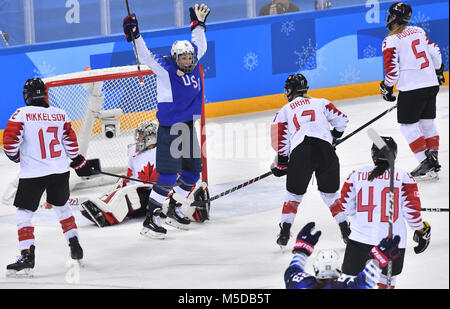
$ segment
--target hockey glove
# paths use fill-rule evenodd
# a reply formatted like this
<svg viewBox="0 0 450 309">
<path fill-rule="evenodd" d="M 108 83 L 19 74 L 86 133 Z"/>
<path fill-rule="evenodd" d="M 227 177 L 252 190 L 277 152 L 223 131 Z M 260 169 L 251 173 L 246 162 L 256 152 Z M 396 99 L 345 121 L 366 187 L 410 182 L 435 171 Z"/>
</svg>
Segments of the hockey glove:
<svg viewBox="0 0 450 309">
<path fill-rule="evenodd" d="M 312 234 L 311 233 L 315 226 L 315 222 L 311 222 L 307 224 L 300 230 L 300 231 L 297 236 L 296 242 L 293 249 L 292 253 L 302 253 L 308 256 L 309 256 L 313 253 L 314 247 L 317 243 L 321 235 L 321 231 L 317 231 L 316 233 Z"/>
<path fill-rule="evenodd" d="M 288 162 L 288 157 L 284 156 L 276 156 L 274 162 L 272 163 L 270 168 L 274 176 L 279 177 L 283 176 L 287 174 Z"/>
<path fill-rule="evenodd" d="M 333 139 L 332 144 L 333 147 L 336 147 L 336 144 L 339 143 L 340 139 L 340 136 L 341 138 L 344 132 L 341 132 L 337 130 L 334 127 L 332 131 L 330 131 Z"/>
<path fill-rule="evenodd" d="M 206 32 L 206 27 L 205 25 L 206 19 L 210 12 L 210 8 L 209 8 L 204 4 L 198 5 L 200 4 L 195 4 L 194 8 L 189 8 L 191 21 L 190 26 L 191 31 L 197 27 L 198 26 L 202 26 Z"/>
<path fill-rule="evenodd" d="M 441 85 L 445 83 L 445 78 L 443 72 L 444 74 L 444 64 L 442 63 L 440 68 L 436 70 L 437 80 L 438 78 L 439 85 Z"/>
<path fill-rule="evenodd" d="M 384 100 L 391 102 L 393 102 L 397 99 L 396 98 L 393 94 L 393 88 L 392 86 L 390 87 L 386 85 L 385 84 L 383 79 L 380 84 L 380 91 L 382 96 Z"/>
<path fill-rule="evenodd" d="M 339 226 L 344 243 L 347 244 L 348 239 L 351 232 L 351 230 L 347 221 L 344 221 L 340 223 L 339 222 Z"/>
<path fill-rule="evenodd" d="M 18 154 L 12 156 L 7 154 L 6 154 L 9 159 L 15 163 L 19 163 L 20 161 L 20 152 L 16 153 Z"/>
<path fill-rule="evenodd" d="M 133 37 L 136 39 L 140 37 L 138 22 L 136 18 L 136 15 L 134 13 L 124 18 L 123 23 L 123 28 L 126 38 L 127 42 L 131 42 Z"/>
<path fill-rule="evenodd" d="M 382 239 L 378 245 L 373 247 L 370 252 L 371 256 L 376 260 L 377 260 L 381 268 L 384 268 L 388 264 L 389 260 L 394 260 L 399 256 L 400 252 L 398 247 L 400 240 L 400 236 L 395 234 L 393 238 L 386 237 Z"/>
<path fill-rule="evenodd" d="M 431 227 L 429 223 L 425 221 L 423 221 L 423 227 L 421 230 L 417 230 L 415 231 L 413 236 L 413 240 L 419 244 L 414 248 L 414 252 L 417 254 L 424 252 L 427 248 L 428 247 L 431 240 Z"/>
<path fill-rule="evenodd" d="M 70 167 L 74 169 L 78 176 L 83 177 L 89 176 L 93 175 L 91 170 L 90 165 L 86 159 L 80 154 L 71 160 L 73 161 L 70 163 Z"/>
</svg>

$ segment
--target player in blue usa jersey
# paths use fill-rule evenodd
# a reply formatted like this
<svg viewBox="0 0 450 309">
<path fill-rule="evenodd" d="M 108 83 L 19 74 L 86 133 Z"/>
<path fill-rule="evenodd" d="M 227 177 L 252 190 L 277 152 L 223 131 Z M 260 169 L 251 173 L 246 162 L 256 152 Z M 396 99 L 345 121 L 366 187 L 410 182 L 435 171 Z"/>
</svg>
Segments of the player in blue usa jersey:
<svg viewBox="0 0 450 309">
<path fill-rule="evenodd" d="M 162 57 L 149 50 L 139 32 L 138 24 L 135 14 L 131 14 L 124 19 L 123 26 L 128 43 L 134 36 L 137 54 L 142 63 L 148 66 L 156 75 L 158 110 L 156 115 L 159 123 L 158 136 L 158 145 L 156 155 L 156 161 L 157 171 L 160 175 L 150 195 L 146 218 L 143 224 L 142 235 L 160 239 L 165 238 L 167 231 L 162 225 L 161 218 L 165 219 L 166 223 L 181 229 L 186 229 L 190 221 L 181 210 L 181 204 L 174 199 L 175 193 L 187 198 L 194 184 L 199 180 L 202 169 L 201 153 L 194 125 L 194 120 L 200 118 L 201 114 L 203 95 L 203 84 L 198 62 L 206 52 L 207 44 L 205 33 L 206 29 L 205 21 L 211 10 L 205 5 L 195 4 L 194 8 L 190 8 L 192 43 L 186 40 L 175 41 L 171 49 L 171 57 Z M 173 188 L 173 193 L 170 197 L 169 207 L 166 213 L 162 213 L 162 207 Z"/>
<path fill-rule="evenodd" d="M 356 276 L 342 275 L 340 269 L 340 260 L 338 254 L 333 250 L 323 250 L 319 251 L 314 260 L 313 265 L 315 277 L 305 272 L 305 266 L 308 258 L 312 253 L 321 235 L 321 231 L 311 234 L 316 223 L 310 222 L 302 228 L 298 235 L 293 251 L 294 256 L 284 275 L 285 284 L 287 289 L 373 289 L 377 284 L 381 274 L 382 268 L 386 267 L 389 261 L 399 257 L 399 252 L 398 245 L 400 241 L 400 236 L 396 235 L 391 239 L 387 237 L 382 240 L 378 245 L 373 247 L 370 253 L 372 257 L 361 272 Z"/>
</svg>

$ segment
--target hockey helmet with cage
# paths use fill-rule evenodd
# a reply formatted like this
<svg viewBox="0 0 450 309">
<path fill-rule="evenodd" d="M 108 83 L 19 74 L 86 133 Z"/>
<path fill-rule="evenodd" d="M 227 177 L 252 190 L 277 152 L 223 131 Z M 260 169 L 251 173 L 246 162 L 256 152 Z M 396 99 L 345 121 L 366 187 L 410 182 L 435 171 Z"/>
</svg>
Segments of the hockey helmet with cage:
<svg viewBox="0 0 450 309">
<path fill-rule="evenodd" d="M 153 145 L 157 143 L 157 135 L 158 125 L 156 121 L 152 120 L 148 120 L 143 122 L 139 124 L 135 131 L 135 134 L 136 148 L 139 152 L 143 151 L 149 147 L 151 145 Z"/>
<path fill-rule="evenodd" d="M 388 161 L 388 159 L 385 153 L 380 150 L 375 144 L 373 144 L 371 149 L 371 153 L 372 159 L 375 165 Z M 398 148 L 396 142 L 392 139 L 394 138 L 390 137 L 383 136 L 380 138 L 382 138 L 391 151 L 393 151 L 394 157 L 395 160 L 397 154 Z"/>
<path fill-rule="evenodd" d="M 334 250 L 330 249 L 320 250 L 317 254 L 313 262 L 313 268 L 317 279 L 328 279 L 338 277 L 341 275 L 340 265 L 340 261 L 338 253 Z"/>
<path fill-rule="evenodd" d="M 172 46 L 171 51 L 171 56 L 173 60 L 177 65 L 178 68 L 183 72 L 187 74 L 193 73 L 192 72 L 197 64 L 197 59 L 195 54 L 195 50 L 193 46 L 190 42 L 186 40 L 181 40 L 183 41 L 175 41 Z M 193 62 L 188 65 L 180 65 L 179 61 L 179 57 L 184 54 L 192 54 L 192 61 Z"/>
<path fill-rule="evenodd" d="M 45 107 L 49 105 L 46 100 L 47 96 L 47 89 L 42 79 L 38 78 L 32 78 L 27 80 L 24 86 L 23 91 L 23 97 L 26 105 L 43 106 Z"/>
<path fill-rule="evenodd" d="M 392 31 L 392 26 L 393 24 L 404 25 L 408 24 L 411 18 L 412 14 L 412 9 L 410 5 L 405 3 L 399 2 L 397 2 L 392 4 L 387 12 L 386 16 L 385 23 L 386 28 L 390 31 Z"/>
<path fill-rule="evenodd" d="M 284 89 L 284 93 L 287 99 L 291 100 L 297 96 L 297 95 L 301 95 L 301 96 L 306 93 L 309 88 L 307 80 L 305 76 L 299 73 L 298 74 L 290 75 L 286 78 Z"/>
</svg>

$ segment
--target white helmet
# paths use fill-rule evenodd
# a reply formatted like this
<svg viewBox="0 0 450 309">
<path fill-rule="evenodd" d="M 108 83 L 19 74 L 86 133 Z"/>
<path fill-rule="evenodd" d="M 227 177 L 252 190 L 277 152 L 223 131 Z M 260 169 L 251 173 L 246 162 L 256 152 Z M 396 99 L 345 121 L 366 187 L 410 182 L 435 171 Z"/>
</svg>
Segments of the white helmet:
<svg viewBox="0 0 450 309">
<path fill-rule="evenodd" d="M 340 276 L 341 273 L 340 268 L 340 261 L 339 256 L 336 251 L 330 249 L 322 250 L 318 252 L 313 262 L 313 266 L 316 278 L 319 279 L 326 279 Z"/>
<path fill-rule="evenodd" d="M 156 121 L 152 120 L 148 120 L 143 122 L 139 124 L 135 131 L 135 135 L 136 147 L 139 152 L 143 151 L 144 150 L 149 146 L 157 143 L 157 136 L 158 124 Z"/>
<path fill-rule="evenodd" d="M 179 69 L 185 73 L 190 74 L 194 69 L 197 63 L 196 55 L 195 54 L 195 50 L 193 46 L 190 42 L 186 40 L 181 40 L 183 41 L 175 41 L 172 46 L 171 51 L 171 56 L 173 60 L 177 65 Z M 180 67 L 179 62 L 178 64 L 179 56 L 187 53 L 191 53 L 193 57 L 192 64 L 188 66 L 186 66 Z"/>
</svg>

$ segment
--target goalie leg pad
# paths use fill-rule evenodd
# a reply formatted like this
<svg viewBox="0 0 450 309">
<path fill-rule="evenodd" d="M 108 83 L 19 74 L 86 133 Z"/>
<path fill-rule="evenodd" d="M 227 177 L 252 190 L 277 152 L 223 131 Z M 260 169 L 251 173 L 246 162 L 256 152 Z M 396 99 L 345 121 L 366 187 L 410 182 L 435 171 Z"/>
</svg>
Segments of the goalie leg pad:
<svg viewBox="0 0 450 309">
<path fill-rule="evenodd" d="M 122 222 L 127 215 L 130 210 L 138 210 L 141 206 L 140 200 L 137 189 L 143 185 L 133 185 L 120 188 L 108 194 L 106 198 L 95 198 L 90 201 L 92 203 L 105 214 L 107 219 L 109 215 L 114 218 L 116 222 L 110 222 L 111 220 L 107 221 L 111 224 L 118 223 Z"/>
</svg>

